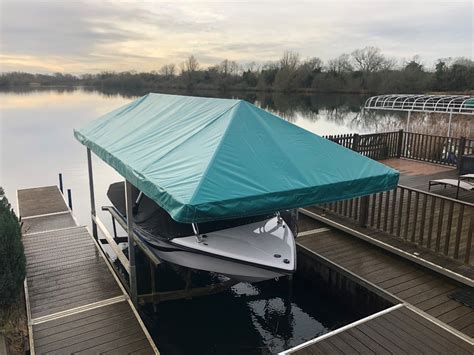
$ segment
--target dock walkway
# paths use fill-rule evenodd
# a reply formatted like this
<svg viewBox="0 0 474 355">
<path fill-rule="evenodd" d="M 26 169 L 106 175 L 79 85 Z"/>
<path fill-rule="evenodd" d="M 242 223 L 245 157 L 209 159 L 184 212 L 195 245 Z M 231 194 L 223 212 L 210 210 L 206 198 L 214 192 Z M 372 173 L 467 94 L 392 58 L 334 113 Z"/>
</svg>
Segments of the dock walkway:
<svg viewBox="0 0 474 355">
<path fill-rule="evenodd" d="M 299 227 L 300 235 L 297 240 L 298 249 L 318 261 L 350 277 L 354 281 L 373 291 L 398 306 L 387 313 L 381 312 L 379 317 L 370 316 L 359 325 L 360 321 L 348 326 L 322 336 L 286 352 L 291 353 L 296 352 L 304 354 L 335 353 L 370 353 L 374 352 L 391 353 L 442 353 L 470 354 L 474 353 L 474 309 L 451 298 L 455 293 L 470 290 L 466 286 L 346 233 L 331 227 L 311 217 L 311 212 L 303 210 L 299 218 Z"/>
<path fill-rule="evenodd" d="M 287 353 L 302 355 L 329 354 L 451 354 L 472 354 L 472 348 L 468 343 L 460 341 L 455 335 L 433 323 L 405 305 L 399 304 L 388 309 L 368 317 L 337 330 L 326 334 L 312 341 L 300 345 Z"/>
<path fill-rule="evenodd" d="M 57 353 L 64 354 L 75 353 L 152 354 L 158 352 L 131 301 L 114 273 L 85 226 L 78 226 L 75 221 L 59 190 L 56 186 L 18 190 L 18 209 L 22 222 L 23 240 L 27 264 L 25 287 L 31 354 Z"/>
</svg>

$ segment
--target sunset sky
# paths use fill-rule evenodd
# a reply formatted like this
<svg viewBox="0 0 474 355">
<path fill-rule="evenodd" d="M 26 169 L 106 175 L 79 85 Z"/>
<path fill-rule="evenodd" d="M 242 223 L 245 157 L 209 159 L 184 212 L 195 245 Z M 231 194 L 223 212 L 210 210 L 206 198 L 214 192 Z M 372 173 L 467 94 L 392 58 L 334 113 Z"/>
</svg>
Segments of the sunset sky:
<svg viewBox="0 0 474 355">
<path fill-rule="evenodd" d="M 370 45 L 379 47 L 385 55 L 395 58 L 401 62 L 418 54 L 427 66 L 432 66 L 438 57 L 473 57 L 473 33 L 474 1 L 385 1 L 219 1 L 156 1 L 0 0 L 1 18 L 0 71 L 59 72 L 67 72 L 77 74 L 107 70 L 123 71 L 128 70 L 146 71 L 157 70 L 164 64 L 181 62 L 192 53 L 203 66 L 217 63 L 226 58 L 244 63 L 254 61 L 260 63 L 278 59 L 285 50 L 298 51 L 302 58 L 317 56 L 324 60 Z"/>
</svg>

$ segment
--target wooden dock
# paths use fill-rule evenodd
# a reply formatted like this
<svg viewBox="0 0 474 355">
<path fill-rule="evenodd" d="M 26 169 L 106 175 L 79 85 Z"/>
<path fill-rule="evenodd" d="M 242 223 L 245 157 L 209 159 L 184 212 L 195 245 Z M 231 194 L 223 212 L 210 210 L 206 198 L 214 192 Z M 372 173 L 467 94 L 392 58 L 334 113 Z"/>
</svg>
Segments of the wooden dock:
<svg viewBox="0 0 474 355">
<path fill-rule="evenodd" d="M 85 226 L 78 226 L 61 193 L 56 186 L 18 190 L 18 209 L 22 222 L 23 241 L 27 263 L 27 272 L 25 287 L 31 355 L 49 353 L 66 354 L 75 353 L 148 354 L 159 353 L 131 301 L 108 263 L 105 256 L 89 233 Z"/>
<path fill-rule="evenodd" d="M 369 243 L 316 220 L 311 212 L 302 209 L 299 219 L 300 235 L 297 240 L 298 250 L 306 255 L 348 277 L 353 281 L 391 302 L 395 306 L 338 329 L 288 350 L 282 353 L 313 354 L 404 354 L 419 353 L 442 354 L 474 354 L 474 309 L 451 298 L 457 292 L 471 290 L 464 285 Z"/>
<path fill-rule="evenodd" d="M 406 305 L 399 304 L 390 308 L 336 330 L 283 353 L 286 354 L 299 354 L 303 355 L 328 354 L 450 354 L 472 354 L 473 349 L 471 345 L 462 341 L 455 335 L 424 317 Z"/>
</svg>

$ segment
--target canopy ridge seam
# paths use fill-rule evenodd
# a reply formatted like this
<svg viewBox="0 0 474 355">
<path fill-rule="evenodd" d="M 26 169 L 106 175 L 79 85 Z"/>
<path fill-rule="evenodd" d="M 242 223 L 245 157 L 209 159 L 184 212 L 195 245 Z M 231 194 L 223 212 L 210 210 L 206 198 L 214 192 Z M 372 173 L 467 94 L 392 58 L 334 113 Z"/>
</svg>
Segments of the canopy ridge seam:
<svg viewBox="0 0 474 355">
<path fill-rule="evenodd" d="M 225 129 L 224 133 L 223 133 L 219 142 L 219 143 L 214 151 L 212 156 L 208 163 L 194 192 L 189 201 L 190 202 L 192 202 L 195 197 L 196 193 L 199 189 L 203 183 L 206 176 L 215 159 L 220 148 L 223 143 L 231 125 L 235 117 L 235 115 L 233 115 L 230 120 L 230 122 Z M 228 112 L 229 112 L 235 107 L 243 102 L 242 100 L 238 100 L 235 104 L 230 107 L 220 115 L 212 122 L 214 123 L 218 119 Z"/>
</svg>

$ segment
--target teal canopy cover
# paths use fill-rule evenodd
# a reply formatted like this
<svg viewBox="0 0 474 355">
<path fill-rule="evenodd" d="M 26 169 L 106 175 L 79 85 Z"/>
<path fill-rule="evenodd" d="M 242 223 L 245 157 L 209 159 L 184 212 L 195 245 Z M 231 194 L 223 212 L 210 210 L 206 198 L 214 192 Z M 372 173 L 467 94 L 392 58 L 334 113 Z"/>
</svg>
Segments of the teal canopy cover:
<svg viewBox="0 0 474 355">
<path fill-rule="evenodd" d="M 74 131 L 75 137 L 140 190 L 166 210 L 176 221 L 185 223 L 200 222 L 270 213 L 280 210 L 351 198 L 391 189 L 397 186 L 399 175 L 397 171 L 292 124 L 277 116 L 242 100 L 222 99 L 156 94 L 151 93 L 105 115 Z"/>
</svg>

